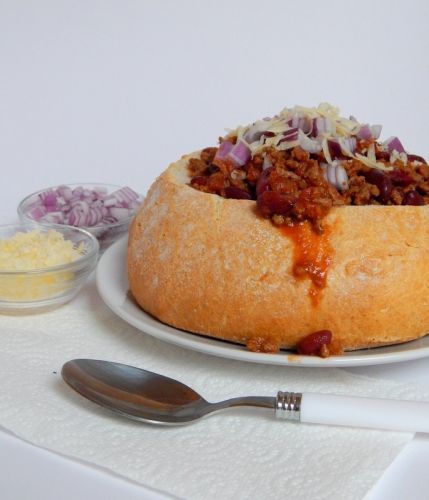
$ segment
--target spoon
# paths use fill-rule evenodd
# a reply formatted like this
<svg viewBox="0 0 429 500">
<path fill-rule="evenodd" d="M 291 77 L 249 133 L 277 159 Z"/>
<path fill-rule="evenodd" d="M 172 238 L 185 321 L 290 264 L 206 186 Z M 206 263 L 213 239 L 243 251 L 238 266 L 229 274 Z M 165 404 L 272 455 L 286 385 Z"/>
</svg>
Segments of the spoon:
<svg viewBox="0 0 429 500">
<path fill-rule="evenodd" d="M 210 403 L 192 389 L 179 381 L 139 368 L 114 362 L 89 359 L 75 359 L 63 364 L 62 377 L 69 386 L 86 398 L 108 409 L 128 418 L 153 424 L 174 425 L 183 424 L 197 420 L 213 412 L 231 407 L 248 406 L 271 409 L 278 418 L 300 422 L 371 428 L 415 432 L 429 432 L 429 402 L 380 399 L 322 394 L 285 392 L 279 391 L 276 397 L 256 396 L 239 397 L 215 403 Z"/>
</svg>

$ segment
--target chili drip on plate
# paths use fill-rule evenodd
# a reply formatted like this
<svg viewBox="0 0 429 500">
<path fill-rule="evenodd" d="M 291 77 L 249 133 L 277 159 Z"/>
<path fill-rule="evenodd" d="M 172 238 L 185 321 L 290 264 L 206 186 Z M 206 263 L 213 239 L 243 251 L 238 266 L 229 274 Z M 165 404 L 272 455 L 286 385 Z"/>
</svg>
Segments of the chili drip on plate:
<svg viewBox="0 0 429 500">
<path fill-rule="evenodd" d="M 379 140 L 382 127 L 359 122 L 353 116 L 347 119 L 340 116 L 337 108 L 325 103 L 315 108 L 297 106 L 285 109 L 272 118 L 265 118 L 247 126 L 239 126 L 220 139 L 218 147 L 210 147 L 202 150 L 200 157 L 190 159 L 188 165 L 191 186 L 203 192 L 234 199 L 255 200 L 260 214 L 273 222 L 287 236 L 294 242 L 293 273 L 296 279 L 310 279 L 309 297 L 314 307 L 320 302 L 322 289 L 326 286 L 328 268 L 333 259 L 333 249 L 329 243 L 330 228 L 323 222 L 332 207 L 347 205 L 429 205 L 429 166 L 422 157 L 407 153 L 398 137 L 391 137 L 383 141 Z M 311 333 L 302 339 L 297 348 L 299 353 L 325 357 L 342 352 L 341 346 L 337 345 L 329 329 Z M 275 352 L 276 346 L 266 345 L 263 337 L 248 341 L 248 349 L 263 352 Z"/>
</svg>

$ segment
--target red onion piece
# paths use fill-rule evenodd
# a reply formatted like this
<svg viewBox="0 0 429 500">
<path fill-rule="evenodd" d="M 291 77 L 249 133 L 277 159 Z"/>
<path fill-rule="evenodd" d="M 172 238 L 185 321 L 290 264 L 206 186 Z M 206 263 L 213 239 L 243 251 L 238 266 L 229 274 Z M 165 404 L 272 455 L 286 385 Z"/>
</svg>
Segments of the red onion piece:
<svg viewBox="0 0 429 500">
<path fill-rule="evenodd" d="M 299 129 L 298 138 L 299 144 L 301 148 L 310 153 L 316 153 L 320 151 L 321 151 L 322 147 L 318 142 L 308 137 L 300 130 Z"/>
<path fill-rule="evenodd" d="M 46 210 L 44 206 L 42 205 L 38 205 L 32 207 L 29 212 L 30 217 L 35 220 L 38 221 L 44 216 L 46 215 Z"/>
<path fill-rule="evenodd" d="M 349 181 L 347 173 L 343 166 L 338 164 L 321 164 L 321 168 L 323 169 L 324 176 L 327 181 L 339 191 L 346 191 L 349 187 Z"/>
<path fill-rule="evenodd" d="M 138 198 L 138 195 L 131 188 L 127 187 L 124 187 L 114 192 L 111 196 L 113 196 L 118 202 L 122 207 L 128 208 L 130 204 Z"/>
<path fill-rule="evenodd" d="M 44 221 L 56 224 L 63 224 L 64 222 L 64 216 L 62 212 L 50 212 L 44 216 Z"/>
<path fill-rule="evenodd" d="M 313 121 L 309 118 L 306 116 L 295 115 L 292 119 L 288 120 L 287 124 L 288 123 L 290 127 L 301 129 L 305 134 L 309 134 L 312 130 L 313 125 Z"/>
<path fill-rule="evenodd" d="M 50 190 L 43 193 L 39 194 L 39 197 L 45 207 L 52 206 L 56 206 L 57 198 L 56 194 L 52 191 Z"/>
<path fill-rule="evenodd" d="M 72 197 L 72 190 L 70 187 L 66 186 L 59 186 L 57 189 L 57 194 L 62 197 L 65 201 L 69 201 Z"/>
<path fill-rule="evenodd" d="M 312 130 L 311 136 L 316 137 L 324 133 L 333 134 L 335 130 L 335 127 L 331 119 L 327 117 L 318 117 L 313 119 Z"/>
<path fill-rule="evenodd" d="M 126 219 L 130 214 L 128 209 L 127 208 L 117 207 L 111 207 L 110 210 L 110 214 L 115 220 L 120 221 Z"/>
<path fill-rule="evenodd" d="M 374 139 L 378 139 L 380 135 L 382 130 L 382 126 L 380 125 L 373 125 L 371 126 L 370 127 L 371 133 Z"/>
<path fill-rule="evenodd" d="M 229 158 L 233 161 L 236 166 L 243 166 L 250 160 L 251 154 L 250 148 L 242 141 L 239 141 L 232 149 L 227 156 Z"/>
<path fill-rule="evenodd" d="M 357 141 L 355 137 L 342 137 L 338 139 L 338 142 L 341 148 L 343 154 L 349 156 L 355 151 L 357 143 Z"/>
<path fill-rule="evenodd" d="M 299 129 L 297 128 L 291 128 L 283 133 L 283 138 L 279 140 L 278 145 L 285 142 L 294 142 L 298 139 L 299 133 Z"/>
<path fill-rule="evenodd" d="M 215 159 L 224 159 L 233 148 L 234 146 L 231 142 L 227 141 L 223 141 L 219 146 L 215 156 Z"/>
<path fill-rule="evenodd" d="M 263 170 L 265 170 L 271 167 L 272 167 L 272 162 L 269 156 L 265 155 L 263 162 L 263 167 L 262 165 Z"/>
<path fill-rule="evenodd" d="M 384 141 L 383 144 L 387 149 L 389 153 L 393 152 L 395 149 L 398 153 L 402 153 L 406 151 L 405 150 L 402 144 L 398 138 L 399 137 L 393 136 Z"/>
<path fill-rule="evenodd" d="M 362 125 L 362 126 L 356 135 L 358 139 L 368 140 L 372 138 L 373 137 L 371 127 L 367 124 L 364 125 Z"/>
</svg>

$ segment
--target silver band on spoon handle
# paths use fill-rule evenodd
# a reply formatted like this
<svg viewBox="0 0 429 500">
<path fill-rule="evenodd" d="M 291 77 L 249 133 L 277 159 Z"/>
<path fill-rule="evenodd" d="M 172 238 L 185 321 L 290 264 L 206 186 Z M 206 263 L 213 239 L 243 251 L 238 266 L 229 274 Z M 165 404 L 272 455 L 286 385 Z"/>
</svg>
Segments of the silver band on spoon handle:
<svg viewBox="0 0 429 500">
<path fill-rule="evenodd" d="M 332 395 L 328 394 L 282 392 L 278 391 L 275 407 L 275 414 L 277 418 L 300 422 L 332 425 L 412 432 L 429 432 L 429 402 L 383 399 Z"/>
<path fill-rule="evenodd" d="M 286 392 L 279 391 L 277 395 L 275 409 L 275 414 L 277 418 L 295 421 L 300 421 L 300 409 L 301 407 L 302 393 Z"/>
</svg>

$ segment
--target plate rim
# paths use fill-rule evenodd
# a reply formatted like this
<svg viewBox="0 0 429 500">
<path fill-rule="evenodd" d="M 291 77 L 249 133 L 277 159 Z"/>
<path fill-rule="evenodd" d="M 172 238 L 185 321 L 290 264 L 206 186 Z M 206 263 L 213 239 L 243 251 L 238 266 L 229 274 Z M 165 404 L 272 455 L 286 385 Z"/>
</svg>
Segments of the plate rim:
<svg viewBox="0 0 429 500">
<path fill-rule="evenodd" d="M 151 316 L 131 301 L 127 295 L 128 291 L 117 280 L 118 286 L 112 289 L 123 298 L 121 305 L 109 288 L 108 278 L 116 272 L 125 273 L 125 279 L 128 284 L 125 269 L 119 266 L 125 265 L 125 259 L 115 259 L 116 254 L 125 253 L 128 239 L 127 234 L 109 247 L 100 258 L 96 270 L 96 287 L 100 296 L 105 304 L 119 317 L 142 332 L 160 340 L 183 348 L 193 350 L 201 353 L 238 361 L 279 366 L 326 368 L 368 366 L 408 361 L 423 358 L 429 356 L 429 345 L 403 350 L 399 347 L 409 343 L 385 346 L 391 348 L 392 352 L 381 352 L 376 350 L 384 347 L 352 351 L 344 356 L 333 356 L 326 358 L 299 355 L 290 351 L 284 351 L 275 354 L 263 353 L 255 353 L 247 350 L 244 346 L 178 329 L 163 323 Z M 123 308 L 124 304 L 131 305 L 136 311 L 141 313 L 142 318 L 138 320 Z M 410 342 L 419 342 L 418 338 Z"/>
</svg>

